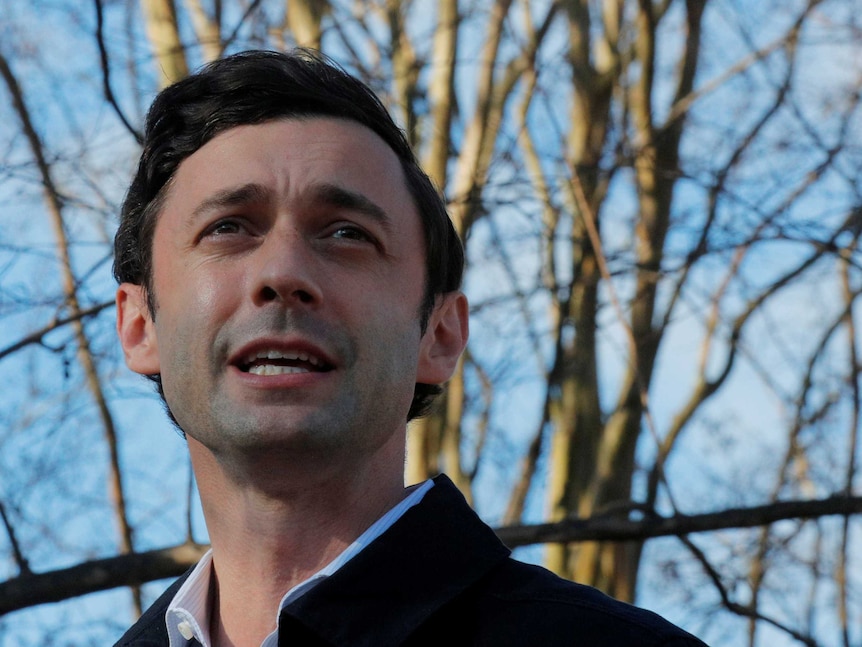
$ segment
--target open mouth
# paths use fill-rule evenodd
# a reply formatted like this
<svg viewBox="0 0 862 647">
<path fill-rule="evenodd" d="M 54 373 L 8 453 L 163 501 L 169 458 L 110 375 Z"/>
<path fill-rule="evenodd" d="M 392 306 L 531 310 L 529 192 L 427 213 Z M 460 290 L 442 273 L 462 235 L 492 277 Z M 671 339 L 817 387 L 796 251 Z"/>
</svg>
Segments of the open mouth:
<svg viewBox="0 0 862 647">
<path fill-rule="evenodd" d="M 280 351 L 271 349 L 255 352 L 244 358 L 238 365 L 241 371 L 261 376 L 271 376 L 278 375 L 330 371 L 333 367 L 316 356 L 303 352 Z"/>
</svg>

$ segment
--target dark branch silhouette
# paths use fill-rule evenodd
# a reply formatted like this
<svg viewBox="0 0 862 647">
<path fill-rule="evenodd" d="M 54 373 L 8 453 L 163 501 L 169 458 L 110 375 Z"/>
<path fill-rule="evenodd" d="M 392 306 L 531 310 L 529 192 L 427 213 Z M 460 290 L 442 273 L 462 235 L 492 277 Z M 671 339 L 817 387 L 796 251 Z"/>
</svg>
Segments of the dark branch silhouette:
<svg viewBox="0 0 862 647">
<path fill-rule="evenodd" d="M 55 320 L 42 328 L 29 334 L 16 342 L 4 348 L 0 349 L 0 360 L 13 353 L 29 345 L 42 343 L 45 336 L 49 333 L 59 328 L 74 322 L 97 314 L 103 310 L 114 305 L 114 300 L 106 302 L 100 303 L 78 312 L 71 316 Z"/>
<path fill-rule="evenodd" d="M 60 601 L 68 598 L 122 586 L 136 586 L 146 582 L 176 576 L 200 559 L 208 547 L 189 543 L 167 548 L 138 553 L 132 553 L 104 559 L 88 561 L 72 567 L 43 573 L 16 577 L 0 584 L 0 615 L 13 611 L 40 604 Z"/>
<path fill-rule="evenodd" d="M 103 8 L 101 0 L 94 0 L 96 12 L 96 39 L 98 47 L 103 81 L 103 89 L 105 98 L 111 106 L 118 117 L 125 127 L 132 135 L 139 145 L 143 143 L 143 136 L 128 120 L 118 104 L 113 92 L 110 80 L 110 68 L 108 55 L 103 32 L 104 21 L 103 12 Z"/>
<path fill-rule="evenodd" d="M 663 517 L 643 511 L 644 519 L 634 519 L 616 515 L 600 515 L 585 519 L 570 519 L 555 523 L 513 526 L 498 529 L 497 534 L 510 548 L 540 543 L 591 541 L 627 541 L 642 540 L 663 536 L 675 536 L 733 528 L 747 528 L 758 527 L 789 519 L 809 519 L 832 515 L 850 515 L 862 512 L 862 498 L 841 495 L 817 500 L 787 501 L 747 508 L 731 508 L 712 513 Z"/>
<path fill-rule="evenodd" d="M 850 515 L 862 512 L 862 497 L 836 496 L 818 500 L 786 501 L 757 507 L 729 509 L 714 513 L 665 517 L 651 515 L 638 519 L 609 515 L 544 524 L 512 526 L 495 529 L 503 542 L 513 548 L 532 544 L 556 542 L 644 540 L 661 536 L 676 536 L 727 529 L 756 527 L 791 519 L 809 519 L 833 515 Z M 191 543 L 86 562 L 69 568 L 36 574 L 23 574 L 0 584 L 0 615 L 35 605 L 63 600 L 72 597 L 122 586 L 136 586 L 159 579 L 179 576 L 199 560 L 208 546 Z"/>
</svg>

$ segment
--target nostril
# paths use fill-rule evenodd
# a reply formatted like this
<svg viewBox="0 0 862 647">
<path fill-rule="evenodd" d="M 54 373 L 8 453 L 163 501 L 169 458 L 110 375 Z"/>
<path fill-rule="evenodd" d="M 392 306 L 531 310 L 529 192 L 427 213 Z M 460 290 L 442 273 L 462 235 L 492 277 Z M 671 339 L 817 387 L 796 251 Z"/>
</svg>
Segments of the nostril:
<svg viewBox="0 0 862 647">
<path fill-rule="evenodd" d="M 275 301 L 279 301 L 282 297 L 278 290 L 269 286 L 263 286 L 260 291 L 260 300 L 265 303 Z M 292 291 L 291 298 L 301 303 L 305 304 L 314 303 L 315 297 L 309 292 L 302 289 Z"/>
<path fill-rule="evenodd" d="M 303 290 L 297 290 L 294 295 L 303 303 L 309 303 L 313 301 L 312 295 L 307 292 Z"/>
</svg>

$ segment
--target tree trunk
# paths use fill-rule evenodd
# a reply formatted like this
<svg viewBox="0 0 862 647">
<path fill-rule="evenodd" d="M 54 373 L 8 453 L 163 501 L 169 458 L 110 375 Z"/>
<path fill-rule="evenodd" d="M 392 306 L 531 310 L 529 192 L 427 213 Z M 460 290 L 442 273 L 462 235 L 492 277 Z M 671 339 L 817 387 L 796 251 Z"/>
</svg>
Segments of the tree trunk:
<svg viewBox="0 0 862 647">
<path fill-rule="evenodd" d="M 146 26 L 146 30 L 160 75 L 160 87 L 164 88 L 174 82 L 186 77 L 189 70 L 185 54 L 185 50 L 180 37 L 177 20 L 176 8 L 173 0 L 141 0 L 141 5 L 143 12 Z"/>
<path fill-rule="evenodd" d="M 325 0 L 287 0 L 286 6 L 288 28 L 292 34 L 297 45 L 319 50 L 321 46 L 322 36 L 322 18 L 329 10 L 329 3 Z"/>
</svg>

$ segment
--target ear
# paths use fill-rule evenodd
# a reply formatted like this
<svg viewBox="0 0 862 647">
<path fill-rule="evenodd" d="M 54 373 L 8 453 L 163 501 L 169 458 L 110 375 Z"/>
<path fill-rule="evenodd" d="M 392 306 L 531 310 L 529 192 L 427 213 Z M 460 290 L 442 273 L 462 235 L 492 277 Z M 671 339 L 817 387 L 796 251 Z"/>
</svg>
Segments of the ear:
<svg viewBox="0 0 862 647">
<path fill-rule="evenodd" d="M 117 331 L 124 353 L 126 364 L 132 370 L 141 374 L 150 375 L 159 373 L 158 345 L 153 321 L 149 311 L 143 286 L 123 282 L 119 287 L 116 294 L 117 316 Z"/>
<path fill-rule="evenodd" d="M 469 333 L 469 312 L 467 300 L 464 294 L 457 290 L 438 297 L 426 330 L 420 342 L 420 348 L 416 382 L 426 384 L 441 384 L 450 379 L 467 342 Z"/>
</svg>

